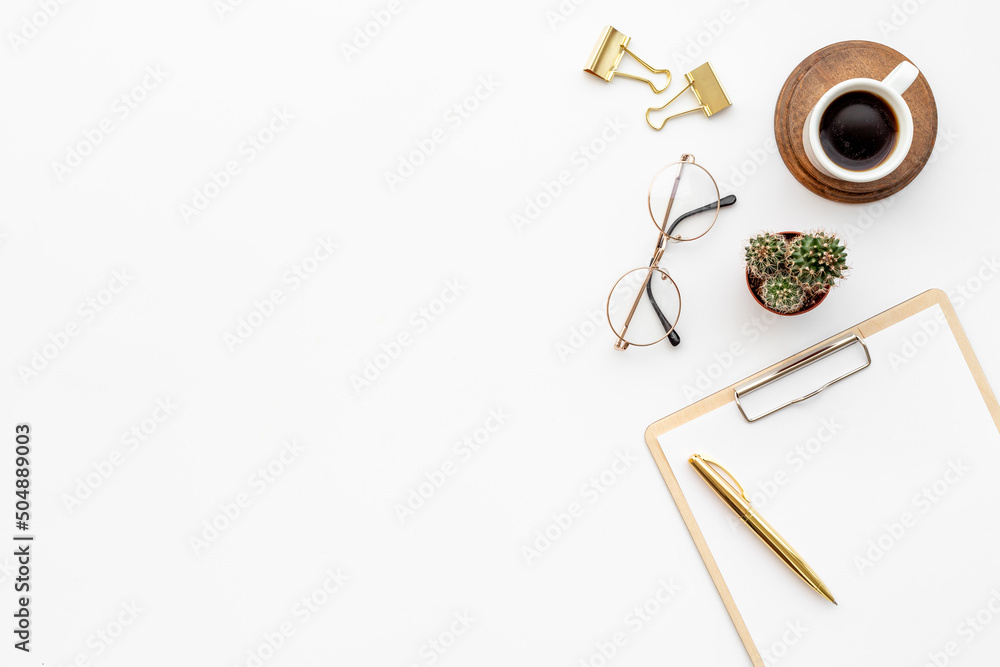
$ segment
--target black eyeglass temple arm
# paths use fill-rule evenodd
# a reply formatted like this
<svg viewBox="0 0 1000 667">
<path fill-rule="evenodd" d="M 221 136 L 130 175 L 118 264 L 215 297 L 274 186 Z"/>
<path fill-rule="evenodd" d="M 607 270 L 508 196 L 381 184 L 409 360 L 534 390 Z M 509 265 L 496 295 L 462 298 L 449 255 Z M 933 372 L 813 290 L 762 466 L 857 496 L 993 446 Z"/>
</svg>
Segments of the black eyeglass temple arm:
<svg viewBox="0 0 1000 667">
<path fill-rule="evenodd" d="M 671 236 L 673 232 L 680 222 L 689 217 L 710 210 L 716 206 L 713 203 L 708 205 L 689 211 L 676 218 L 667 230 L 660 238 L 660 244 L 665 244 L 667 237 Z M 719 207 L 725 207 L 736 203 L 736 199 L 735 195 L 728 195 L 719 200 Z"/>
<path fill-rule="evenodd" d="M 664 315 L 656 302 L 652 292 L 652 278 L 646 284 L 646 293 L 663 328 L 668 333 L 667 338 L 672 346 L 678 346 L 680 342 L 680 337 L 669 321 Z M 681 221 L 693 215 L 710 210 L 716 206 L 713 204 L 709 204 L 685 213 L 678 217 L 671 225 L 664 235 L 659 236 L 658 249 L 664 246 L 667 239 Z M 719 200 L 719 207 L 730 206 L 736 202 L 736 196 L 731 194 Z M 653 264 L 652 258 L 649 265 Z"/>
</svg>

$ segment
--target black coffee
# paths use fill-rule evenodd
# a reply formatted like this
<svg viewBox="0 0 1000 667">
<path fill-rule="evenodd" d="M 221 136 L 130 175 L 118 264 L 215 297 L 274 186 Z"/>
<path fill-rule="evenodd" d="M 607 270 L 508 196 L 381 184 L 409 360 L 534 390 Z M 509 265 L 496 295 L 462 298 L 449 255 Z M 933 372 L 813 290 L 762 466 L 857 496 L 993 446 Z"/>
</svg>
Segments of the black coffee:
<svg viewBox="0 0 1000 667">
<path fill-rule="evenodd" d="M 891 108 L 882 98 L 870 92 L 854 91 L 839 96 L 828 106 L 820 121 L 819 135 L 821 144 L 826 154 L 837 165 L 850 171 L 862 171 L 876 167 L 889 156 L 895 146 L 898 129 L 897 121 Z"/>
</svg>

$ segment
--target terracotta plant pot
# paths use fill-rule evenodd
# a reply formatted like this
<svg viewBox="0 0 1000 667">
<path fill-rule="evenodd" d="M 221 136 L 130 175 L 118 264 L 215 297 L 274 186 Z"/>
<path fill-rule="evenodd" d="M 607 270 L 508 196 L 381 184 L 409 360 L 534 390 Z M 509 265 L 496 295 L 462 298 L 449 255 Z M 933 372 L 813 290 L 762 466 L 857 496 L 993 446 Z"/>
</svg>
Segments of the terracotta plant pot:
<svg viewBox="0 0 1000 667">
<path fill-rule="evenodd" d="M 753 276 L 748 267 L 746 270 L 746 280 L 748 289 L 759 305 L 770 312 L 782 316 L 793 316 L 802 314 L 813 310 L 823 302 L 827 296 L 830 290 L 829 286 L 822 291 L 815 295 L 807 298 L 802 308 L 796 312 L 790 313 L 781 313 L 765 305 L 758 293 L 763 281 L 755 276 Z M 788 242 L 795 239 L 802 235 L 801 232 L 779 232 L 778 235 L 783 236 Z"/>
</svg>

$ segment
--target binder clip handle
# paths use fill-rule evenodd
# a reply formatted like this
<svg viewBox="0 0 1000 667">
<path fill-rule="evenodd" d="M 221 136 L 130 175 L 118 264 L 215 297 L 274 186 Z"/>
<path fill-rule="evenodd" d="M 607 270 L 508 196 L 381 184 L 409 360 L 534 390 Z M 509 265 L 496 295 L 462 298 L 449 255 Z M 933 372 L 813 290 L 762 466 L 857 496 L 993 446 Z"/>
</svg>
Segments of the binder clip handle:
<svg viewBox="0 0 1000 667">
<path fill-rule="evenodd" d="M 652 67 L 626 47 L 622 47 L 622 51 L 628 54 L 652 74 L 664 74 L 666 77 L 666 82 L 662 88 L 657 88 L 651 80 L 624 72 L 618 72 L 616 66 L 616 75 L 629 78 L 648 84 L 655 94 L 663 93 L 669 86 L 672 79 L 672 75 L 668 69 L 658 69 Z"/>
<path fill-rule="evenodd" d="M 657 131 L 661 130 L 669 120 L 682 115 L 696 111 L 703 110 L 705 106 L 699 106 L 671 115 L 666 118 L 657 126 L 652 123 L 649 117 L 651 112 L 663 110 L 678 98 L 682 94 L 692 86 L 693 82 L 690 83 L 682 89 L 676 95 L 663 105 L 659 107 L 652 107 L 648 108 L 645 114 L 645 118 L 648 125 L 653 129 Z"/>
<path fill-rule="evenodd" d="M 668 69 L 658 69 L 652 67 L 628 48 L 630 37 L 620 32 L 612 26 L 608 25 L 604 29 L 591 53 L 586 65 L 585 71 L 601 78 L 607 82 L 611 82 L 614 77 L 618 75 L 645 83 L 657 94 L 664 92 L 670 86 L 672 75 Z M 660 89 L 649 79 L 639 76 L 617 71 L 624 53 L 627 53 L 643 67 L 652 74 L 662 74 L 666 76 L 666 82 Z"/>
<path fill-rule="evenodd" d="M 646 123 L 655 130 L 660 131 L 670 119 L 695 111 L 702 110 L 707 118 L 728 107 L 732 104 L 710 63 L 706 62 L 693 70 L 685 74 L 688 84 L 662 107 L 650 107 L 646 112 Z M 695 107 L 669 116 L 658 126 L 653 124 L 649 117 L 651 112 L 663 110 L 690 88 L 700 104 Z"/>
</svg>

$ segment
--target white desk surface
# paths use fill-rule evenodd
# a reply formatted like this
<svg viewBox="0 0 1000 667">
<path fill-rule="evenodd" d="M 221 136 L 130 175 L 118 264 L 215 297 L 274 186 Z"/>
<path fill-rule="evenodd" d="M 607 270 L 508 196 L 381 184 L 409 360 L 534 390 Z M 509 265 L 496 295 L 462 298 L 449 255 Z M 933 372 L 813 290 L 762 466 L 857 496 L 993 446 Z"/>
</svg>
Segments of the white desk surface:
<svg viewBox="0 0 1000 667">
<path fill-rule="evenodd" d="M 651 421 L 932 286 L 949 292 L 988 377 L 1000 375 L 997 177 L 995 3 L 848 0 L 836 6 L 743 0 L 702 3 L 602 2 L 428 3 L 388 0 L 352 4 L 207 0 L 151 4 L 14 0 L 2 10 L 1 118 L 0 306 L 5 314 L 0 388 L 7 438 L 0 461 L 4 541 L 13 535 L 14 424 L 32 426 L 32 654 L 2 647 L 4 665 L 311 665 L 704 664 L 677 639 L 730 631 L 705 620 L 717 598 L 641 437 Z M 910 187 L 886 202 L 861 206 L 830 203 L 800 187 L 775 153 L 772 130 L 774 99 L 791 68 L 817 48 L 846 39 L 880 40 L 907 55 L 926 75 L 937 98 L 940 131 L 935 159 Z M 655 238 L 643 199 L 651 175 L 688 151 L 740 199 L 706 239 L 669 250 L 665 262 L 685 296 L 681 346 L 615 352 L 602 313 L 607 290 L 621 273 L 646 261 Z M 756 231 L 819 227 L 841 232 L 850 247 L 851 277 L 810 315 L 776 321 L 753 302 L 742 281 L 741 242 Z M 581 70 L 595 40 L 608 22 L 632 37 L 633 51 L 676 78 L 710 58 L 735 104 L 710 120 L 692 113 L 655 133 L 643 124 L 644 108 L 664 101 L 631 80 L 604 83 Z M 11 625 L 16 574 L 12 547 L 0 550 L 0 607 Z M 529 200 L 542 209 L 518 229 Z"/>
</svg>

